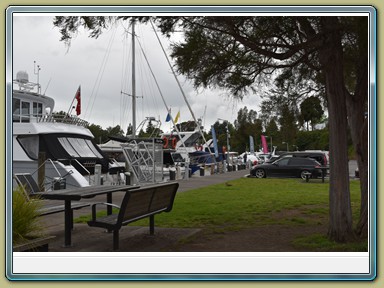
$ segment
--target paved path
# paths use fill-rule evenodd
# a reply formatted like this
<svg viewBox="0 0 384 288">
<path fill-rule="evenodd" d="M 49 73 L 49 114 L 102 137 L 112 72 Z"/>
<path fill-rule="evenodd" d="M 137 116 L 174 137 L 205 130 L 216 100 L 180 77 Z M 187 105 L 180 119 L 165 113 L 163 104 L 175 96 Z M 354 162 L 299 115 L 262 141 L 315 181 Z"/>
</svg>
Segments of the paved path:
<svg viewBox="0 0 384 288">
<path fill-rule="evenodd" d="M 203 187 L 216 184 L 221 183 L 232 180 L 241 178 L 247 175 L 249 175 L 249 170 L 241 170 L 237 171 L 229 172 L 226 173 L 218 174 L 207 176 L 194 176 L 190 178 L 187 180 L 180 180 L 178 181 L 180 186 L 179 187 L 178 192 L 182 192 Z"/>
</svg>

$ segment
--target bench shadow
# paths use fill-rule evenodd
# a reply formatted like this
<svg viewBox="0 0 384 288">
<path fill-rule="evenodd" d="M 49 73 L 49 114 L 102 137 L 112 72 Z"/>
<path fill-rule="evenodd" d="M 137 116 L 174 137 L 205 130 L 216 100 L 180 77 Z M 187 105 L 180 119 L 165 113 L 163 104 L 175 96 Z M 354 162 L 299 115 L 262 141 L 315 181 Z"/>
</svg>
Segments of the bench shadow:
<svg viewBox="0 0 384 288">
<path fill-rule="evenodd" d="M 167 251 L 172 252 L 172 247 L 176 246 L 194 235 L 200 231 L 200 229 L 176 228 L 166 228 L 156 227 L 154 235 L 150 235 L 148 227 L 136 226 L 125 226 L 120 231 L 120 246 L 118 250 L 113 250 L 113 233 L 109 233 L 98 229 L 93 229 L 86 224 L 75 224 L 72 234 L 72 247 L 63 247 L 64 232 L 59 229 L 54 233 L 55 239 L 49 246 L 49 252 L 165 252 Z"/>
</svg>

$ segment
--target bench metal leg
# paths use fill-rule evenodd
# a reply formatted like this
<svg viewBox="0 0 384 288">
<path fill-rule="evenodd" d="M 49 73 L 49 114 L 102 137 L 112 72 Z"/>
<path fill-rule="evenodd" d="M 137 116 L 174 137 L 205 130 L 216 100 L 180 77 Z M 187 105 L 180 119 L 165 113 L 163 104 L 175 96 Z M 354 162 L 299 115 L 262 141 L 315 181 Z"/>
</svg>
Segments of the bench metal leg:
<svg viewBox="0 0 384 288">
<path fill-rule="evenodd" d="M 112 193 L 107 193 L 107 203 L 113 204 L 112 203 Z M 109 204 L 107 207 L 107 215 L 111 215 L 112 213 L 112 208 Z"/>
<path fill-rule="evenodd" d="M 74 212 L 72 208 L 71 210 L 70 218 L 71 226 L 71 230 L 73 230 L 74 226 L 73 222 L 74 216 Z"/>
<path fill-rule="evenodd" d="M 150 235 L 154 235 L 154 215 L 151 215 L 150 218 Z"/>
<path fill-rule="evenodd" d="M 71 232 L 73 224 L 72 222 L 73 218 L 73 214 L 71 215 L 73 212 L 71 208 L 71 200 L 65 200 L 65 217 L 64 215 L 65 221 L 64 219 L 65 225 L 65 241 L 64 246 L 67 247 L 71 247 Z"/>
<path fill-rule="evenodd" d="M 119 248 L 119 230 L 117 229 L 113 231 L 113 250 L 118 250 Z"/>
</svg>

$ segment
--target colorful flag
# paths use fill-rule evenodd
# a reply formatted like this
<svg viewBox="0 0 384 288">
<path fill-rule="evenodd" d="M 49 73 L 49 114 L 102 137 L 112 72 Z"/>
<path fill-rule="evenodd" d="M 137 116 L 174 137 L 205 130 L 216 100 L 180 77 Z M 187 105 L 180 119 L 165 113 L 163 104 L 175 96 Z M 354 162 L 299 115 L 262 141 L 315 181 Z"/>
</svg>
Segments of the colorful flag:
<svg viewBox="0 0 384 288">
<path fill-rule="evenodd" d="M 76 93 L 75 98 L 77 101 L 76 112 L 77 116 L 81 114 L 81 87 L 80 85 Z"/>
<path fill-rule="evenodd" d="M 268 153 L 268 146 L 266 141 L 266 137 L 263 135 L 261 135 L 261 139 L 263 151 L 263 153 Z"/>
<path fill-rule="evenodd" d="M 250 149 L 249 151 L 250 153 L 254 153 L 255 152 L 254 147 L 254 140 L 253 136 L 250 135 L 249 138 L 250 145 Z"/>
<path fill-rule="evenodd" d="M 214 148 L 215 157 L 217 158 L 219 156 L 218 153 L 218 148 L 216 135 L 214 127 L 215 126 L 211 126 L 211 131 L 212 137 Z"/>
<path fill-rule="evenodd" d="M 175 118 L 174 123 L 176 124 L 178 121 L 180 116 L 180 112 L 179 110 Z"/>
<path fill-rule="evenodd" d="M 171 116 L 169 112 L 166 117 L 166 120 L 164 121 L 169 122 L 171 120 Z"/>
</svg>

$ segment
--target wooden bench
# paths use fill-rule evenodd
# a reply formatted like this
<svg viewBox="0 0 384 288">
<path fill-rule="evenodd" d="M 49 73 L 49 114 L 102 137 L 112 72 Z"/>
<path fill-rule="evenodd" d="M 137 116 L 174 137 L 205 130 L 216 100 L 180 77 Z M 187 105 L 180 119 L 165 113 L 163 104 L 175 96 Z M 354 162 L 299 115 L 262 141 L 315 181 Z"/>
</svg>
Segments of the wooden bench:
<svg viewBox="0 0 384 288">
<path fill-rule="evenodd" d="M 150 234 L 154 235 L 154 216 L 162 212 L 169 212 L 172 210 L 174 199 L 180 183 L 175 182 L 170 183 L 158 184 L 144 186 L 140 188 L 132 190 L 126 192 L 120 206 L 109 203 L 96 203 L 92 205 L 92 220 L 88 222 L 88 226 L 104 228 L 109 231 L 113 231 L 113 249 L 115 250 L 119 249 L 119 229 L 123 226 L 138 220 L 148 217 L 150 218 Z M 97 218 L 96 213 L 99 204 L 115 207 L 119 209 L 118 213 L 113 214 Z"/>
<path fill-rule="evenodd" d="M 28 200 L 35 198 L 35 193 L 39 192 L 38 186 L 36 182 L 30 173 L 17 173 L 13 175 L 16 182 L 23 190 L 25 195 Z M 63 212 L 65 211 L 65 206 L 62 201 L 40 200 L 43 204 L 39 211 L 39 215 L 42 216 Z M 72 203 L 71 207 L 72 209 L 72 219 L 73 217 L 73 211 L 85 207 L 90 206 L 90 203 L 81 202 L 77 203 Z"/>
</svg>

